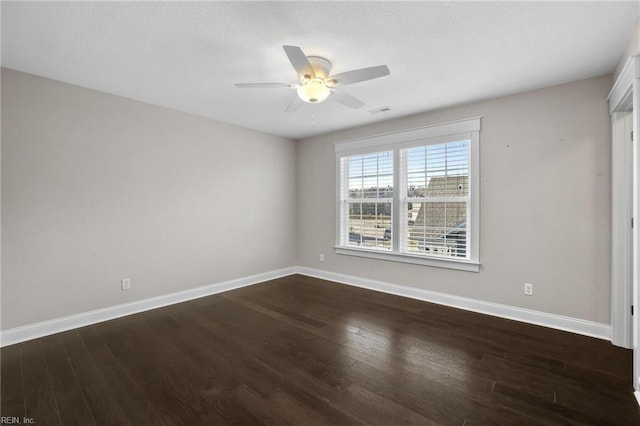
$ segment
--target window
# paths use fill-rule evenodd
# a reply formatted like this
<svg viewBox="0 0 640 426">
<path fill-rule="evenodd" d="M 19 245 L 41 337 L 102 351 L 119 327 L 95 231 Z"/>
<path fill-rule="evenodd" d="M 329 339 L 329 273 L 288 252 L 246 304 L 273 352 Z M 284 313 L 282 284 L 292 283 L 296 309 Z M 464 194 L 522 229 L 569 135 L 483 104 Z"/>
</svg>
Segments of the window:
<svg viewBox="0 0 640 426">
<path fill-rule="evenodd" d="M 465 120 L 351 141 L 336 143 L 338 179 L 337 253 L 473 271 L 478 271 L 478 154 L 480 118 Z"/>
<path fill-rule="evenodd" d="M 424 145 L 400 150 L 401 160 L 400 176 L 402 180 L 401 193 L 401 217 L 408 219 L 400 224 L 401 228 L 400 252 L 441 257 L 454 257 L 469 259 L 467 245 L 467 221 L 469 206 L 469 140 L 460 140 L 452 142 Z"/>
<path fill-rule="evenodd" d="M 393 202 L 393 151 L 388 151 L 344 157 L 342 164 L 344 178 L 343 195 L 344 209 L 341 240 L 343 245 L 383 250 L 391 250 L 390 234 Z"/>
</svg>

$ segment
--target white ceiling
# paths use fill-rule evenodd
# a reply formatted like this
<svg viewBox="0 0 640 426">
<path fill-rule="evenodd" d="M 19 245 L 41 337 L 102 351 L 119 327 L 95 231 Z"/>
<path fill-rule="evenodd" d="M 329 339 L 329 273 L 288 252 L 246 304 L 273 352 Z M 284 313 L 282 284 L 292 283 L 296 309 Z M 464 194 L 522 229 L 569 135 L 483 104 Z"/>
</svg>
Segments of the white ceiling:
<svg viewBox="0 0 640 426">
<path fill-rule="evenodd" d="M 2 2 L 2 66 L 270 133 L 296 139 L 480 99 L 484 99 L 611 73 L 632 35 L 639 16 L 638 2 L 219 2 L 183 3 L 132 2 Z M 281 46 L 286 44 L 301 46 L 306 54 L 327 57 L 333 64 L 333 73 L 387 63 L 391 76 L 347 86 L 343 90 L 367 103 L 358 111 L 329 101 L 316 105 L 307 104 L 292 114 L 283 111 L 296 93 L 289 89 L 235 89 L 237 82 L 297 82 L 296 75 Z M 372 114 L 367 111 L 388 106 L 391 111 Z"/>
</svg>

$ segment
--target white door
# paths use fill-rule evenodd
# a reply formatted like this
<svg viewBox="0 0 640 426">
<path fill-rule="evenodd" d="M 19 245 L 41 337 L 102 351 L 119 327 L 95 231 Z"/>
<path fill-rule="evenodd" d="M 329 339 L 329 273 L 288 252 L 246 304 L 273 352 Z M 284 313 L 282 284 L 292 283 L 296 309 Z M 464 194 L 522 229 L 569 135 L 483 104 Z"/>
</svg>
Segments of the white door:
<svg viewBox="0 0 640 426">
<path fill-rule="evenodd" d="M 640 134 L 640 55 L 629 58 L 615 82 L 608 97 L 612 128 L 612 242 L 611 273 L 612 303 L 611 308 L 612 342 L 616 345 L 633 348 L 633 385 L 636 397 L 640 404 L 640 286 L 639 237 L 637 221 L 640 220 L 640 175 L 639 171 L 640 153 L 637 140 Z M 629 316 L 633 305 L 634 315 Z"/>
<path fill-rule="evenodd" d="M 634 301 L 633 294 L 633 239 L 631 223 L 633 215 L 633 152 L 632 147 L 633 115 L 630 104 L 627 111 L 614 112 L 611 116 L 612 126 L 611 176 L 612 180 L 611 213 L 611 230 L 612 234 L 611 247 L 611 281 L 612 291 L 611 304 L 612 344 L 628 348 L 634 348 L 633 329 L 631 310 Z"/>
</svg>

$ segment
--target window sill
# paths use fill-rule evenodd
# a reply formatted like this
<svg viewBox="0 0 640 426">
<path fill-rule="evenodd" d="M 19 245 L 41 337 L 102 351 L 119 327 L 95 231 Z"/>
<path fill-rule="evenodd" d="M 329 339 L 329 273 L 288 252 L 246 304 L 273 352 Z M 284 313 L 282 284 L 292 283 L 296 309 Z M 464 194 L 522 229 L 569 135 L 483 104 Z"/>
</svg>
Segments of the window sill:
<svg viewBox="0 0 640 426">
<path fill-rule="evenodd" d="M 413 264 L 459 270 L 473 272 L 479 272 L 480 263 L 466 260 L 456 260 L 429 258 L 407 254 L 394 253 L 377 251 L 358 248 L 335 247 L 335 254 L 346 255 L 396 262 Z"/>
</svg>

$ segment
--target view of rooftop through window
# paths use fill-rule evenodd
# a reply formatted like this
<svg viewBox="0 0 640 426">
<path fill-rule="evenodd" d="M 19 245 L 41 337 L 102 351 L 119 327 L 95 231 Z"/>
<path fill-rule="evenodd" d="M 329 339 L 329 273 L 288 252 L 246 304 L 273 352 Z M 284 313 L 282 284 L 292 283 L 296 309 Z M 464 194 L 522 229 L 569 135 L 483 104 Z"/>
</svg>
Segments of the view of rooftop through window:
<svg viewBox="0 0 640 426">
<path fill-rule="evenodd" d="M 408 235 L 400 241 L 407 242 L 402 250 L 410 253 L 467 258 L 467 222 L 469 202 L 469 141 L 461 141 L 414 147 L 403 150 L 403 154 L 406 159 L 406 196 L 403 196 L 402 211 L 408 217 L 403 233 Z"/>
</svg>

